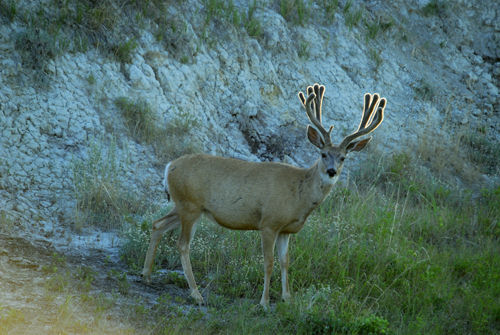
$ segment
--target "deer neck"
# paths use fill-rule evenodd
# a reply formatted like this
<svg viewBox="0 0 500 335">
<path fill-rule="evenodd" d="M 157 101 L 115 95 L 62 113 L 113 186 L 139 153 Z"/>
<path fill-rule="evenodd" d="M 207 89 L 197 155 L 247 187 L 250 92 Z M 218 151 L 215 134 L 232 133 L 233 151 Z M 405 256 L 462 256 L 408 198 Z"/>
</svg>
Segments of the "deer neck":
<svg viewBox="0 0 500 335">
<path fill-rule="evenodd" d="M 310 167 L 307 171 L 307 175 L 310 179 L 310 184 L 309 184 L 312 188 L 311 192 L 314 198 L 321 202 L 328 195 L 336 181 L 338 180 L 338 175 L 332 178 L 327 175 L 321 159 L 318 159 L 313 166 Z"/>
</svg>

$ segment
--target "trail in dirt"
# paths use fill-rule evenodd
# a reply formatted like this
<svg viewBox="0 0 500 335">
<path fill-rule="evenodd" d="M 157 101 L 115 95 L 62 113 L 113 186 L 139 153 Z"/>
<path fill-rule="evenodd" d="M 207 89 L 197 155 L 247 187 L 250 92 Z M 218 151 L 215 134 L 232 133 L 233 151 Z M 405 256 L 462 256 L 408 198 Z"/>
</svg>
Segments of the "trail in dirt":
<svg viewBox="0 0 500 335">
<path fill-rule="evenodd" d="M 66 254 L 55 248 L 52 243 L 43 240 L 29 241 L 23 238 L 0 234 L 0 334 L 49 334 L 62 333 L 67 334 L 90 333 L 106 334 L 143 333 L 147 334 L 153 332 L 154 326 L 147 321 L 153 322 L 150 311 L 157 303 L 158 297 L 167 292 L 171 297 L 187 295 L 185 291 L 172 285 L 163 285 L 157 282 L 153 285 L 144 285 L 138 276 L 127 275 L 125 265 L 112 259 L 103 249 L 88 249 L 82 254 Z"/>
</svg>

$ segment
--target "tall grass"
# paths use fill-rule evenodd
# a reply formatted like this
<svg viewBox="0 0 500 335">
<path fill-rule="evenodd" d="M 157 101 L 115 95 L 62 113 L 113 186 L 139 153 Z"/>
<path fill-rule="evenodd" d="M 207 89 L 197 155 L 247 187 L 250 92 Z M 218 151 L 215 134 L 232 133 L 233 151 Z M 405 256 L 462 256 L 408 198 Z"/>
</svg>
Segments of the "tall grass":
<svg viewBox="0 0 500 335">
<path fill-rule="evenodd" d="M 75 158 L 72 163 L 74 195 L 76 200 L 75 227 L 78 228 L 89 225 L 97 226 L 107 229 L 117 228 L 121 227 L 124 216 L 131 213 L 136 213 L 144 210 L 144 203 L 139 200 L 139 196 L 130 192 L 124 184 L 121 177 L 122 171 L 121 161 L 117 154 L 116 143 L 113 141 L 106 150 L 95 141 L 90 147 L 86 158 L 80 159 Z"/>
<path fill-rule="evenodd" d="M 219 332 L 254 333 L 425 334 L 469 333 L 494 334 L 500 330 L 500 199 L 500 187 L 486 189 L 477 194 L 452 187 L 421 172 L 407 154 L 401 154 L 390 158 L 373 160 L 355 173 L 348 182 L 336 186 L 330 196 L 311 216 L 302 231 L 292 237 L 290 249 L 290 284 L 295 296 L 291 303 L 279 302 L 281 293 L 278 266 L 274 268 L 270 298 L 276 302 L 271 313 L 265 315 L 256 305 L 262 289 L 263 274 L 259 235 L 255 232 L 228 231 L 209 222 L 202 221 L 193 242 L 191 256 L 196 277 L 208 302 L 210 317 L 187 325 L 182 316 L 177 317 L 185 330 Z M 149 238 L 150 223 L 148 219 L 128 231 L 129 238 L 122 253 L 132 269 L 140 270 Z M 156 261 L 156 268 L 181 269 L 175 243 L 177 234 L 173 233 L 161 244 Z"/>
</svg>

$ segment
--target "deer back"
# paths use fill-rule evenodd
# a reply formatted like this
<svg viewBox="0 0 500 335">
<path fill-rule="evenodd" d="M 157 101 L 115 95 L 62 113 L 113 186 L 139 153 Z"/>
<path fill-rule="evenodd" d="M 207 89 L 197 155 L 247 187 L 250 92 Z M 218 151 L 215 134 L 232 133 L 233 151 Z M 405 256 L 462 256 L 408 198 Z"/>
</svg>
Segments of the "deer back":
<svg viewBox="0 0 500 335">
<path fill-rule="evenodd" d="M 168 184 L 170 193 L 177 207 L 184 211 L 200 211 L 208 213 L 221 225 L 233 229 L 261 229 L 260 224 L 265 221 L 268 227 L 271 223 L 273 229 L 279 229 L 279 226 L 285 226 L 293 221 L 304 221 L 312 210 L 325 198 L 322 190 L 312 169 L 302 169 L 285 164 L 268 162 L 262 163 L 199 154 L 184 156 L 170 163 L 168 174 Z"/>
</svg>

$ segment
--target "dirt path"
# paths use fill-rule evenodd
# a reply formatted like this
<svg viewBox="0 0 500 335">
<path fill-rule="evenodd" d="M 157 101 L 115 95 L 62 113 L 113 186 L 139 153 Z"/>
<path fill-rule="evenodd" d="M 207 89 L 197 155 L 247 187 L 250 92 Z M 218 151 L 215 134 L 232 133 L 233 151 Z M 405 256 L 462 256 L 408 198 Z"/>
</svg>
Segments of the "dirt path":
<svg viewBox="0 0 500 335">
<path fill-rule="evenodd" d="M 32 242 L 22 238 L 0 234 L 0 334 L 79 334 L 83 333 L 106 334 L 147 334 L 154 333 L 153 311 L 158 309 L 158 299 L 163 293 L 182 301 L 188 293 L 172 285 L 165 285 L 157 281 L 152 285 L 144 285 L 137 276 L 127 275 L 125 265 L 112 259 L 103 249 L 86 250 L 85 255 L 81 254 L 64 255 L 61 251 L 57 251 L 50 242 L 40 240 Z"/>
</svg>

